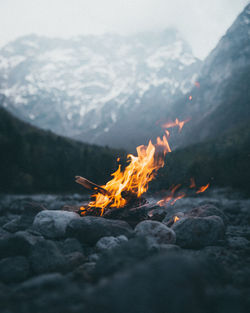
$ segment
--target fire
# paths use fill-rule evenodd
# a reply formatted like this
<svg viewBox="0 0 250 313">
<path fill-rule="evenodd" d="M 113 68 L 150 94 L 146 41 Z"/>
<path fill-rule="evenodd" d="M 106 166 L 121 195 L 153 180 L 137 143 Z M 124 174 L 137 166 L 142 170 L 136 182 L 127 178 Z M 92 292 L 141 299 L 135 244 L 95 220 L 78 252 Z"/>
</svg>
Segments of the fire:
<svg viewBox="0 0 250 313">
<path fill-rule="evenodd" d="M 195 188 L 196 186 L 194 178 L 192 177 L 190 180 L 190 184 L 189 188 Z"/>
<path fill-rule="evenodd" d="M 175 216 L 174 219 L 174 223 L 178 221 L 179 220 L 181 219 L 177 216 Z"/>
<path fill-rule="evenodd" d="M 197 194 L 202 193 L 208 189 L 210 185 L 210 183 L 206 184 L 208 185 L 202 186 L 196 191 Z"/>
<path fill-rule="evenodd" d="M 190 119 L 182 120 L 184 121 L 179 121 L 179 120 L 177 117 L 174 122 L 169 122 L 162 125 L 162 127 L 166 129 L 170 128 L 178 126 L 179 128 L 179 132 L 181 131 L 185 123 L 188 123 L 186 122 L 190 121 Z M 168 135 L 169 137 L 169 132 L 166 130 L 166 132 Z"/>
<path fill-rule="evenodd" d="M 189 97 L 190 102 L 191 101 L 193 97 L 192 96 L 191 94 Z"/>
<path fill-rule="evenodd" d="M 101 187 L 108 192 L 105 194 L 99 193 L 93 195 L 94 200 L 89 203 L 88 207 L 100 208 L 100 215 L 103 215 L 106 207 L 113 207 L 117 208 L 125 206 L 128 200 L 125 198 L 134 197 L 138 198 L 147 191 L 149 182 L 154 179 L 158 170 L 164 166 L 164 159 L 166 154 L 171 151 L 168 142 L 167 137 L 164 135 L 162 139 L 158 137 L 155 145 L 150 140 L 147 146 L 142 145 L 137 147 L 137 156 L 130 154 L 127 157 L 129 163 L 123 171 L 120 164 L 118 168 L 111 176 L 114 176 L 111 180 Z M 89 208 L 83 208 L 82 215 L 86 214 Z"/>
<path fill-rule="evenodd" d="M 175 193 L 181 186 L 181 184 L 177 184 L 179 185 L 173 185 L 170 189 L 170 195 L 167 196 L 163 199 L 157 202 L 158 205 L 160 206 L 164 206 L 168 204 L 172 205 L 178 200 L 184 198 L 186 194 L 184 193 L 179 193 L 175 198 Z"/>
</svg>

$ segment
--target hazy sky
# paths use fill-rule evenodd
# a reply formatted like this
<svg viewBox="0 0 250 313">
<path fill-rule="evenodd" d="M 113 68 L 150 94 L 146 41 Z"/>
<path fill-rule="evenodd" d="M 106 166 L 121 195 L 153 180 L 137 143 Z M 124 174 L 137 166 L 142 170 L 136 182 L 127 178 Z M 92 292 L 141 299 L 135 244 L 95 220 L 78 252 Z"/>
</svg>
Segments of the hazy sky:
<svg viewBox="0 0 250 313">
<path fill-rule="evenodd" d="M 249 0 L 0 0 L 0 47 L 19 36 L 32 33 L 49 36 L 69 37 L 84 34 L 98 34 L 106 32 L 114 32 L 124 34 L 128 34 L 134 32 L 150 30 L 156 31 L 161 30 L 170 26 L 174 26 L 178 28 L 186 39 L 191 45 L 196 56 L 203 58 L 207 55 L 247 3 L 249 3 Z"/>
</svg>

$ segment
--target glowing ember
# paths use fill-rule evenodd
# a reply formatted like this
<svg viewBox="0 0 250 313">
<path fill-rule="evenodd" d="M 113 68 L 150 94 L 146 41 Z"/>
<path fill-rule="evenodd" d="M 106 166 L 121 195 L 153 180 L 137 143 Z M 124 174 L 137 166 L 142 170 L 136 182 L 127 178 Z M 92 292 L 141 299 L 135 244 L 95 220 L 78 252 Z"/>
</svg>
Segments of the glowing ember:
<svg viewBox="0 0 250 313">
<path fill-rule="evenodd" d="M 179 128 L 179 132 L 181 131 L 185 123 L 188 123 L 186 122 L 190 121 L 190 119 L 182 120 L 184 121 L 179 121 L 179 120 L 177 117 L 174 122 L 169 122 L 162 125 L 163 126 L 161 127 L 166 129 L 178 126 Z M 165 131 L 168 136 L 169 136 L 169 132 L 167 130 Z"/>
<path fill-rule="evenodd" d="M 197 194 L 202 193 L 207 190 L 210 185 L 209 182 L 207 185 L 203 186 L 200 187 L 196 192 Z"/>
<path fill-rule="evenodd" d="M 118 157 L 117 160 L 117 162 L 120 162 L 120 157 Z"/>
<path fill-rule="evenodd" d="M 190 102 L 191 101 L 193 97 L 192 96 L 191 94 L 189 97 Z"/>
<path fill-rule="evenodd" d="M 196 186 L 194 178 L 191 178 L 190 180 L 190 184 L 189 188 L 195 188 Z"/>
<path fill-rule="evenodd" d="M 177 216 L 175 216 L 174 219 L 174 223 L 178 221 L 179 220 L 181 219 Z"/>
</svg>

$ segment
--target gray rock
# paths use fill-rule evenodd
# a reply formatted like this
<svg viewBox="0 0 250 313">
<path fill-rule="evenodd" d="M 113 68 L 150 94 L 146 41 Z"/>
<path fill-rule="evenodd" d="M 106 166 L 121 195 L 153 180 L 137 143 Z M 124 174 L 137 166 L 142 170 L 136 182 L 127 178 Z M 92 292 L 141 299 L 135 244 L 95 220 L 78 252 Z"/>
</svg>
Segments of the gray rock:
<svg viewBox="0 0 250 313">
<path fill-rule="evenodd" d="M 128 241 L 127 237 L 123 235 L 116 237 L 110 236 L 106 237 L 102 237 L 96 244 L 96 247 L 98 251 L 103 251 L 107 249 L 111 249 L 119 245 L 123 242 Z"/>
<path fill-rule="evenodd" d="M 0 239 L 0 258 L 4 258 L 5 257 L 21 255 L 27 256 L 36 242 L 43 240 L 43 238 L 42 237 L 34 236 L 31 234 L 25 231 L 21 231 L 14 234 L 3 235 Z"/>
<path fill-rule="evenodd" d="M 179 313 L 188 313 L 186 312 L 199 313 L 206 311 L 204 298 L 205 294 L 205 289 L 201 267 L 194 261 L 192 262 L 188 259 L 182 256 L 178 257 L 166 253 L 148 259 L 144 262 L 138 262 L 121 273 L 113 276 L 109 279 L 103 280 L 102 284 L 97 285 L 97 287 L 90 289 L 89 293 L 85 296 L 87 305 L 86 312 L 90 312 L 101 313 L 105 312 L 134 313 L 170 312 Z"/>
<path fill-rule="evenodd" d="M 67 227 L 67 236 L 77 238 L 81 242 L 89 245 L 93 245 L 101 238 L 107 236 L 118 236 L 120 235 L 131 236 L 132 232 L 132 228 L 126 222 L 118 220 L 111 220 L 99 217 L 86 216 L 88 217 L 83 217 L 76 219 L 71 220 Z"/>
<path fill-rule="evenodd" d="M 213 205 L 211 204 L 207 204 L 203 205 L 193 209 L 186 214 L 187 216 L 200 217 L 218 216 L 223 220 L 224 224 L 226 224 L 228 219 L 222 211 Z"/>
<path fill-rule="evenodd" d="M 65 280 L 62 274 L 58 273 L 51 273 L 47 274 L 44 274 L 31 278 L 28 280 L 22 283 L 18 288 L 20 290 L 22 290 L 26 292 L 28 291 L 32 291 L 36 289 L 40 289 L 40 290 L 58 286 L 58 285 L 62 284 Z"/>
<path fill-rule="evenodd" d="M 18 256 L 14 257 L 9 257 L 1 260 L 0 263 L 0 280 L 3 282 L 7 283 L 20 282 L 28 278 L 30 273 L 30 268 L 29 263 L 26 257 L 21 256 Z"/>
<path fill-rule="evenodd" d="M 140 222 L 135 228 L 135 231 L 136 235 L 141 236 L 148 237 L 152 238 L 153 242 L 157 243 L 158 244 L 174 244 L 176 240 L 175 232 L 173 230 L 162 223 L 157 221 L 142 221 L 144 222 Z"/>
<path fill-rule="evenodd" d="M 242 237 L 232 237 L 228 239 L 228 244 L 230 248 L 237 249 L 245 249 L 249 247 L 250 247 L 250 243 L 246 238 Z"/>
<path fill-rule="evenodd" d="M 30 256 L 29 260 L 30 258 L 31 267 L 34 273 L 39 274 L 51 272 L 63 272 L 67 270 L 67 261 L 65 257 L 58 248 L 56 244 L 52 241 L 48 240 L 39 242 L 38 241 L 35 245 L 32 250 Z"/>
<path fill-rule="evenodd" d="M 197 217 L 185 217 L 174 223 L 172 227 L 176 234 L 176 241 L 179 246 L 186 248 L 199 248 L 211 245 L 214 245 L 218 243 L 218 241 L 224 239 L 225 227 L 223 221 L 220 217 L 216 216 L 203 217 L 205 218 Z"/>
<path fill-rule="evenodd" d="M 66 229 L 69 223 L 74 220 L 80 219 L 79 215 L 73 212 L 63 211 L 51 211 L 45 210 L 37 214 L 34 220 L 33 224 L 33 228 L 39 231 L 44 237 L 52 239 L 56 239 L 65 237 L 65 235 Z"/>
<path fill-rule="evenodd" d="M 83 254 L 83 250 L 82 246 L 78 240 L 74 238 L 68 238 L 64 241 L 60 243 L 60 247 L 61 251 L 65 254 L 69 254 L 74 252 L 78 252 L 82 254 Z"/>
<path fill-rule="evenodd" d="M 84 263 L 86 260 L 85 256 L 82 253 L 78 252 L 73 252 L 71 253 L 66 255 L 66 259 L 67 265 L 69 270 L 71 270 L 76 267 Z"/>
</svg>

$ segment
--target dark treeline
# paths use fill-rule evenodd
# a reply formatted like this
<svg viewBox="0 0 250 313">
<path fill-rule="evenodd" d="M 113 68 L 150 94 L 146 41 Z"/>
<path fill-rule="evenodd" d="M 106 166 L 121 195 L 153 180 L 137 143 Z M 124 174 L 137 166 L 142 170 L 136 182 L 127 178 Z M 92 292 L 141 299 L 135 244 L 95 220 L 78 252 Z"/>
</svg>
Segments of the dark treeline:
<svg viewBox="0 0 250 313">
<path fill-rule="evenodd" d="M 153 184 L 152 189 L 168 189 L 171 185 L 180 183 L 184 186 L 189 186 L 191 177 L 195 178 L 196 183 L 200 186 L 209 183 L 213 187 L 231 187 L 250 195 L 250 139 L 249 122 L 235 129 L 232 129 L 227 133 L 215 139 L 202 143 L 189 146 L 183 149 L 177 150 L 167 155 L 166 160 L 166 166 L 160 171 L 158 179 Z"/>
<path fill-rule="evenodd" d="M 83 191 L 84 188 L 74 182 L 74 175 L 80 175 L 89 178 L 100 184 L 104 183 L 110 178 L 110 174 L 117 168 L 116 159 L 119 156 L 123 156 L 124 152 L 100 147 L 71 140 L 54 134 L 49 131 L 41 130 L 17 119 L 4 109 L 0 107 L 0 193 L 29 193 L 44 192 L 53 193 L 64 192 L 62 193 Z"/>
</svg>

